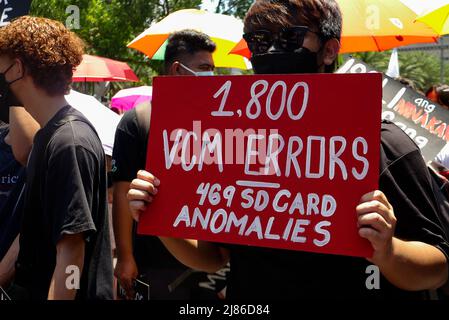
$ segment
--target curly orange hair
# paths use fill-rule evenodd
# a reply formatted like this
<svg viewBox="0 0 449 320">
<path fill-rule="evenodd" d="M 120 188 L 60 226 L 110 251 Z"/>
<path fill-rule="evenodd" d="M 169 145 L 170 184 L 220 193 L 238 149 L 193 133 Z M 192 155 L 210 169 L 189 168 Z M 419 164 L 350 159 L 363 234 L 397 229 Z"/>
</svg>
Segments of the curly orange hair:
<svg viewBox="0 0 449 320">
<path fill-rule="evenodd" d="M 79 37 L 65 27 L 62 23 L 52 20 L 44 18 L 27 16 L 23 16 L 15 20 L 8 25 L 0 29 L 0 54 L 5 54 L 13 58 L 17 58 L 21 60 L 25 67 L 25 72 L 30 75 L 36 86 L 42 89 L 51 96 L 63 94 L 67 93 L 70 88 L 74 69 L 81 63 L 84 50 L 84 43 Z"/>
</svg>

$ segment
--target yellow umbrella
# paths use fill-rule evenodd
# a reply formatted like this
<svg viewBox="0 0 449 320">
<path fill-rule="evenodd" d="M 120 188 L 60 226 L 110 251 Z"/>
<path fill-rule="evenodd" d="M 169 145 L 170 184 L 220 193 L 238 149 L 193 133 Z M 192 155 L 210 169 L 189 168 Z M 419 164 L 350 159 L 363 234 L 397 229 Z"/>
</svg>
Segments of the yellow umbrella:
<svg viewBox="0 0 449 320">
<path fill-rule="evenodd" d="M 217 50 L 214 52 L 213 56 L 216 67 L 224 67 L 244 69 L 248 69 L 249 65 L 246 59 L 241 56 L 233 55 L 228 54 L 235 45 L 241 39 L 243 32 L 243 23 L 239 19 L 229 16 L 220 14 L 210 13 L 206 11 L 195 9 L 185 9 L 174 12 L 163 19 L 146 30 L 131 42 L 127 46 L 142 52 L 152 59 L 159 60 L 163 60 L 168 37 L 171 33 L 185 29 L 193 29 L 204 33 L 210 36 L 217 46 Z"/>
<path fill-rule="evenodd" d="M 423 2 L 424 10 L 416 20 L 424 23 L 431 27 L 434 31 L 441 35 L 449 34 L 449 0 L 433 0 Z"/>
<path fill-rule="evenodd" d="M 337 0 L 342 11 L 343 17 L 342 47 L 340 52 L 375 51 L 381 51 L 393 48 L 416 43 L 436 42 L 438 34 L 426 25 L 420 22 L 415 22 L 417 14 L 406 5 L 398 0 Z"/>
</svg>

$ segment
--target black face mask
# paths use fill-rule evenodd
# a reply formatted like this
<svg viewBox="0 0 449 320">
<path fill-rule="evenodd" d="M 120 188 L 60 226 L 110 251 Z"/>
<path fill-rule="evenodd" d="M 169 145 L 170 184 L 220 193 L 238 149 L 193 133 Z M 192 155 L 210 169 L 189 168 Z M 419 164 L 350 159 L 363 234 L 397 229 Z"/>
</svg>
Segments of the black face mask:
<svg viewBox="0 0 449 320">
<path fill-rule="evenodd" d="M 320 67 L 317 62 L 318 53 L 310 51 L 309 49 L 303 47 L 293 52 L 277 51 L 269 52 L 262 54 L 258 54 L 252 55 L 251 60 L 254 72 L 257 74 L 289 74 L 300 73 L 298 74 L 307 73 L 318 73 Z"/>
<path fill-rule="evenodd" d="M 22 105 L 10 89 L 10 85 L 19 80 L 22 79 L 23 76 L 11 82 L 7 81 L 5 76 L 7 72 L 11 69 L 14 64 L 13 64 L 7 68 L 4 73 L 0 73 L 0 120 L 4 122 L 9 123 L 9 106 L 20 106 Z"/>
</svg>

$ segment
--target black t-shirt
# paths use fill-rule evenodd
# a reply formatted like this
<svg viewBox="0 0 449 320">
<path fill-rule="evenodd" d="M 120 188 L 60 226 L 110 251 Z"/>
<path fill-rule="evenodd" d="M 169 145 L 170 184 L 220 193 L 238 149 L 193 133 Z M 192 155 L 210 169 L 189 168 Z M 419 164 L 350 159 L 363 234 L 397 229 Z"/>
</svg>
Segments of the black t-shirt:
<svg viewBox="0 0 449 320">
<path fill-rule="evenodd" d="M 15 186 L 21 173 L 23 169 L 21 165 L 15 159 L 12 151 L 11 146 L 5 143 L 5 138 L 9 131 L 9 126 L 5 125 L 0 126 L 0 212 L 2 212 L 2 209 L 10 193 Z"/>
<path fill-rule="evenodd" d="M 25 182 L 26 176 L 24 168 L 19 176 L 15 186 L 11 192 L 3 207 L 0 211 L 0 261 L 2 260 L 10 248 L 15 239 L 19 234 L 22 222 L 23 212 Z"/>
<path fill-rule="evenodd" d="M 41 300 L 46 299 L 56 262 L 56 245 L 63 235 L 83 233 L 85 237 L 85 260 L 76 299 L 112 299 L 112 262 L 108 220 L 105 158 L 101 143 L 93 128 L 83 115 L 68 105 L 62 109 L 36 134 L 27 169 L 27 179 L 25 193 L 24 216 L 20 240 L 20 252 L 18 257 L 15 284 L 27 289 L 31 299 Z"/>
<path fill-rule="evenodd" d="M 218 298 L 220 292 L 225 285 L 225 278 L 230 268 L 224 268 L 217 273 L 209 275 L 203 272 L 193 272 L 174 258 L 161 242 L 158 237 L 137 235 L 134 225 L 133 235 L 134 241 L 133 245 L 134 255 L 139 271 L 150 283 L 150 293 L 152 299 L 200 299 L 205 300 Z M 135 108 L 125 113 L 117 127 L 114 144 L 112 166 L 112 177 L 114 182 L 124 181 L 129 182 L 135 178 L 138 170 L 145 168 L 147 139 L 140 129 Z M 172 291 L 168 290 L 169 285 L 177 288 Z"/>
<path fill-rule="evenodd" d="M 350 298 L 406 298 L 417 299 L 425 297 L 425 292 L 407 292 L 394 287 L 384 278 L 380 277 L 380 289 L 367 289 L 366 284 L 367 278 L 373 272 L 366 269 L 370 264 L 367 260 L 360 258 L 261 248 L 247 246 L 225 245 L 231 252 L 231 271 L 228 280 L 227 297 L 231 299 L 274 299 L 329 298 L 333 299 Z M 381 140 L 381 158 L 379 188 L 383 191 L 394 208 L 397 221 L 395 236 L 402 239 L 421 241 L 436 246 L 449 258 L 449 246 L 447 240 L 443 239 L 443 231 L 437 222 L 436 201 L 432 190 L 430 177 L 418 147 L 397 127 L 390 123 L 382 123 Z"/>
<path fill-rule="evenodd" d="M 146 149 L 147 141 L 143 141 L 139 130 L 139 126 L 135 109 L 132 109 L 124 114 L 117 127 L 114 144 L 112 166 L 112 177 L 114 182 L 118 182 L 123 181 L 130 182 L 135 179 L 138 171 L 145 168 L 146 160 Z M 167 268 L 185 269 L 185 267 L 174 258 L 161 242 L 158 237 L 137 235 L 134 228 L 133 237 L 134 235 L 134 256 L 139 269 L 150 268 L 162 269 Z"/>
<path fill-rule="evenodd" d="M 20 198 L 21 198 L 25 175 L 25 170 L 14 158 L 11 147 L 6 144 L 4 140 L 9 131 L 8 125 L 5 126 L 0 124 L 0 260 L 2 259 L 9 249 L 14 240 L 19 233 L 22 215 Z"/>
</svg>

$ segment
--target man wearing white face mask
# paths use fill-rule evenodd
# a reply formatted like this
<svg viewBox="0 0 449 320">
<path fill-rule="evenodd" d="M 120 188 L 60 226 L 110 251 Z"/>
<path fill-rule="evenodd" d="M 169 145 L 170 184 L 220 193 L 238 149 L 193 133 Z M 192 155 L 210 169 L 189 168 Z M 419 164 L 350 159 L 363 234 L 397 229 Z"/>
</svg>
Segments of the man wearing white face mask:
<svg viewBox="0 0 449 320">
<path fill-rule="evenodd" d="M 214 75 L 214 71 L 198 71 L 196 72 L 191 69 L 183 64 L 181 63 L 180 62 L 180 66 L 191 73 L 192 75 L 199 76 L 212 76 Z"/>
<path fill-rule="evenodd" d="M 178 75 L 186 75 L 207 76 L 212 75 L 215 67 L 213 61 L 212 54 L 215 50 L 216 45 L 206 34 L 193 30 L 183 30 L 172 34 L 168 40 L 164 60 L 165 74 L 173 76 Z"/>
<path fill-rule="evenodd" d="M 150 105 L 146 104 L 129 111 L 124 115 L 117 128 L 114 146 L 112 168 L 112 176 L 114 184 L 113 211 L 113 220 L 117 254 L 117 264 L 115 270 L 115 274 L 120 284 L 126 292 L 126 299 L 133 299 L 134 295 L 133 280 L 143 275 L 145 279 L 141 280 L 150 284 L 150 299 L 177 299 L 204 298 L 204 292 L 195 291 L 198 289 L 191 277 L 186 281 L 181 281 L 190 271 L 176 260 L 165 248 L 157 237 L 141 236 L 136 235 L 129 209 L 126 196 L 130 183 L 136 175 L 137 171 L 145 167 L 147 138 L 148 138 Z M 214 42 L 205 34 L 192 30 L 183 30 L 172 34 L 168 40 L 165 54 L 164 73 L 170 76 L 192 76 L 213 75 L 214 65 L 212 55 L 216 47 Z M 216 292 L 208 292 L 213 296 Z"/>
</svg>

